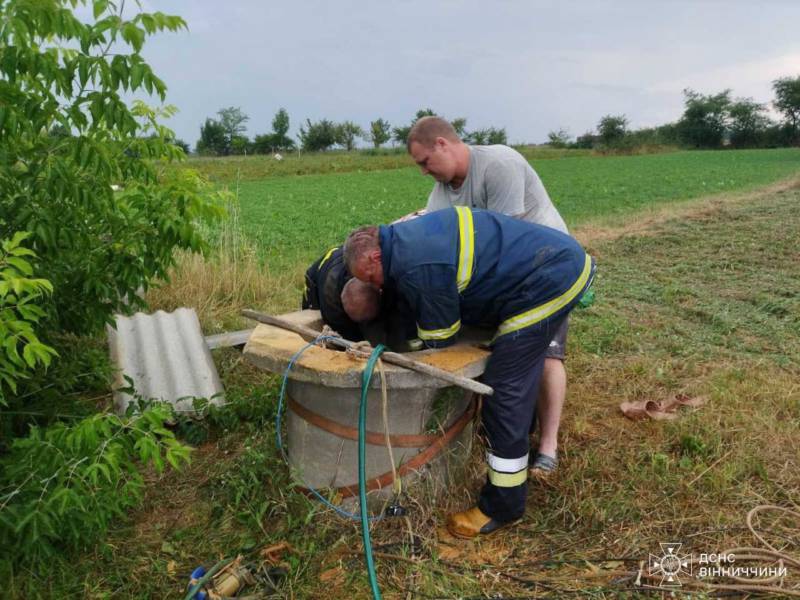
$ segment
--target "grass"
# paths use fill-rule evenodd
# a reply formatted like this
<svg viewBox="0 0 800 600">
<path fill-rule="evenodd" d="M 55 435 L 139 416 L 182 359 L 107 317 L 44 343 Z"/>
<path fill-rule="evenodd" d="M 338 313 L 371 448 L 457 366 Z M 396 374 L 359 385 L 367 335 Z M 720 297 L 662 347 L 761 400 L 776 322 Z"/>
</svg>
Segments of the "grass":
<svg viewBox="0 0 800 600">
<path fill-rule="evenodd" d="M 516 527 L 470 544 L 456 543 L 440 529 L 447 512 L 467 506 L 483 475 L 477 470 L 445 498 L 409 497 L 409 522 L 385 520 L 372 528 L 379 580 L 385 598 L 528 597 L 635 597 L 633 582 L 638 563 L 659 550 L 659 542 L 680 541 L 688 553 L 719 552 L 734 546 L 758 544 L 743 524 L 748 510 L 760 504 L 800 505 L 800 387 L 800 255 L 796 233 L 800 228 L 800 186 L 784 186 L 779 190 L 736 195 L 664 209 L 673 213 L 644 227 L 631 227 L 641 212 L 619 218 L 615 235 L 577 228 L 577 234 L 598 259 L 597 304 L 572 317 L 569 356 L 570 389 L 562 430 L 560 471 L 549 484 L 531 484 L 526 517 Z M 17 572 L 7 586 L 11 598 L 62 597 L 179 597 L 191 568 L 240 552 L 254 558 L 261 547 L 287 540 L 293 548 L 283 558 L 282 598 L 368 597 L 358 529 L 293 492 L 274 447 L 274 411 L 278 380 L 245 364 L 236 352 L 227 350 L 215 354 L 232 407 L 209 423 L 193 425 L 198 447 L 193 464 L 185 471 L 152 478 L 145 506 L 116 527 L 104 544 L 53 564 L 47 573 Z M 621 401 L 664 398 L 677 393 L 708 397 L 708 404 L 671 422 L 630 422 L 617 408 Z M 786 551 L 798 555 L 796 524 Z M 314 253 L 322 244 L 318 234 L 305 242 Z M 799 574 L 790 569 L 789 583 L 797 584 Z M 409 526 L 417 544 L 409 544 Z M 478 448 L 473 461 L 481 468 Z M 321 223 L 329 217 L 315 211 Z"/>
</svg>

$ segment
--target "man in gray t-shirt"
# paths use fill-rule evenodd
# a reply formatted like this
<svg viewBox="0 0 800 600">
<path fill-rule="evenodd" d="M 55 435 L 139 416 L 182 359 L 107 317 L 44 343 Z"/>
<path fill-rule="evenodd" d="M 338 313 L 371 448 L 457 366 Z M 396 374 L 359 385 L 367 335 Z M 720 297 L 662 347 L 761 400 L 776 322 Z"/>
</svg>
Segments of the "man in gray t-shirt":
<svg viewBox="0 0 800 600">
<path fill-rule="evenodd" d="M 512 148 L 503 145 L 481 146 L 469 146 L 461 140 L 449 122 L 438 117 L 424 117 L 416 122 L 408 135 L 407 150 L 425 175 L 431 175 L 436 181 L 425 208 L 430 211 L 461 205 L 491 210 L 550 227 L 568 233 L 565 223 L 550 199 L 539 177 L 522 155 Z M 557 434 L 566 392 L 566 373 L 564 365 L 567 320 L 557 333 L 551 344 L 545 363 L 537 409 L 540 432 L 539 448 L 532 465 L 532 475 L 543 475 L 553 470 L 557 463 Z"/>
<path fill-rule="evenodd" d="M 491 210 L 543 225 L 568 233 L 565 223 L 553 204 L 539 177 L 522 155 L 514 149 L 503 145 L 481 146 L 471 146 L 461 143 L 467 151 L 469 159 L 466 175 L 457 189 L 449 182 L 437 180 L 429 197 L 426 209 L 430 211 L 461 205 Z"/>
</svg>

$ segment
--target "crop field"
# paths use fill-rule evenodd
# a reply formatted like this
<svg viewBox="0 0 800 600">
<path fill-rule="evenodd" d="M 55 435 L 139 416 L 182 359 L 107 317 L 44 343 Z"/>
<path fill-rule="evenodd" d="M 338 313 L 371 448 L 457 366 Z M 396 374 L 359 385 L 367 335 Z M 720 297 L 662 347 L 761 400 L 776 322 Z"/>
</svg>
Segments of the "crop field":
<svg viewBox="0 0 800 600">
<path fill-rule="evenodd" d="M 562 431 L 560 473 L 547 483 L 532 482 L 526 515 L 516 527 L 468 544 L 456 543 L 441 527 L 448 512 L 467 506 L 482 477 L 480 452 L 475 450 L 475 475 L 439 501 L 409 496 L 409 518 L 376 522 L 372 533 L 380 585 L 385 598 L 576 597 L 594 598 L 661 597 L 635 585 L 640 568 L 664 541 L 682 541 L 685 553 L 720 553 L 737 546 L 763 546 L 745 525 L 747 512 L 760 505 L 799 506 L 800 494 L 800 258 L 796 233 L 800 228 L 800 180 L 794 179 L 762 189 L 669 205 L 644 226 L 641 211 L 613 217 L 603 229 L 575 226 L 576 233 L 599 262 L 596 305 L 573 315 L 569 351 L 570 386 Z M 196 445 L 192 464 L 181 472 L 149 476 L 145 505 L 116 526 L 106 541 L 71 558 L 69 568 L 58 562 L 48 574 L 19 573 L 9 587 L 11 597 L 181 597 L 187 571 L 237 552 L 254 561 L 262 548 L 285 543 L 275 572 L 280 592 L 271 597 L 310 598 L 368 598 L 358 527 L 295 492 L 275 448 L 274 412 L 279 380 L 247 365 L 235 350 L 214 352 L 230 403 L 229 411 L 203 423 L 183 423 L 183 434 Z M 707 399 L 699 410 L 684 410 L 675 421 L 631 421 L 621 416 L 620 402 L 669 398 L 679 394 Z M 797 555 L 797 523 L 769 511 L 756 520 L 757 531 L 782 551 Z M 334 211 L 305 216 L 304 243 L 313 255 Z M 792 155 L 775 153 L 750 170 L 768 180 L 786 173 Z M 717 166 L 717 173 L 704 184 L 754 186 L 741 177 L 743 167 Z M 627 187 L 633 205 L 646 203 L 637 186 L 654 184 L 643 172 L 665 170 L 632 158 L 642 177 Z M 621 184 L 623 176 L 612 177 L 624 159 L 574 161 Z M 655 164 L 676 160 L 673 176 L 694 160 L 723 161 L 710 155 L 659 156 Z M 699 168 L 683 181 L 680 198 L 704 187 Z M 398 209 L 385 203 L 369 209 L 375 218 L 391 217 L 414 206 L 411 202 Z M 407 189 L 422 189 L 412 171 L 383 173 L 391 181 L 412 181 Z M 323 178 L 302 178 L 303 187 L 324 194 Z M 272 231 L 292 221 L 274 207 Z M 800 573 L 790 567 L 785 586 L 800 584 Z M 554 161 L 542 167 L 543 173 L 569 172 Z M 340 196 L 357 184 L 344 175 Z M 575 211 L 576 222 L 591 222 L 591 213 Z M 277 182 L 260 183 L 277 196 Z M 583 172 L 575 181 L 594 180 Z M 704 590 L 687 582 L 684 590 Z M 249 196 L 242 194 L 245 215 Z M 343 218 L 336 227 L 351 225 Z"/>
<path fill-rule="evenodd" d="M 644 208 L 710 194 L 752 188 L 787 176 L 800 169 L 800 149 L 715 152 L 682 152 L 636 156 L 586 156 L 532 161 L 559 211 L 572 228 L 593 221 L 605 221 Z M 341 242 L 349 230 L 363 224 L 384 223 L 424 206 L 432 184 L 432 178 L 422 176 L 415 167 L 394 170 L 310 175 L 295 177 L 277 177 L 238 183 L 243 230 L 259 247 L 265 258 L 279 261 L 312 260 L 326 248 Z"/>
</svg>

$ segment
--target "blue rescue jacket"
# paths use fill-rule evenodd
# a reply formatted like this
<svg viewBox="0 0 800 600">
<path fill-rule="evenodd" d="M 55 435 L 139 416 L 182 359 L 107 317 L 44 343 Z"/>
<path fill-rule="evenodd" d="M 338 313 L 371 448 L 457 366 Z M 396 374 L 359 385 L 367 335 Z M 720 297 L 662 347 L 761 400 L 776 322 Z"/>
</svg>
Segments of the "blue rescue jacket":
<svg viewBox="0 0 800 600">
<path fill-rule="evenodd" d="M 392 288 L 407 301 L 416 317 L 418 337 L 431 347 L 442 347 L 453 343 L 462 324 L 497 326 L 497 337 L 535 325 L 570 308 L 590 285 L 594 268 L 592 259 L 573 238 L 554 229 L 485 210 L 456 207 L 433 212 L 406 222 L 380 227 L 379 232 L 385 287 Z"/>
</svg>

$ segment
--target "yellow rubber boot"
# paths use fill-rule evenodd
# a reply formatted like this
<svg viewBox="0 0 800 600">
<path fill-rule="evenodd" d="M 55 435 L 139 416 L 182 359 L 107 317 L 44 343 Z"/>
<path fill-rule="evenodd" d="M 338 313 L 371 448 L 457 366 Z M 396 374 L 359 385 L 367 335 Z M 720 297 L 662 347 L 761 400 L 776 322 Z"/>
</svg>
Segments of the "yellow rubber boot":
<svg viewBox="0 0 800 600">
<path fill-rule="evenodd" d="M 477 506 L 464 511 L 449 515 L 447 522 L 447 528 L 450 534 L 456 537 L 464 539 L 471 539 L 479 535 L 491 533 L 507 525 L 507 523 L 501 523 L 484 514 Z"/>
</svg>

